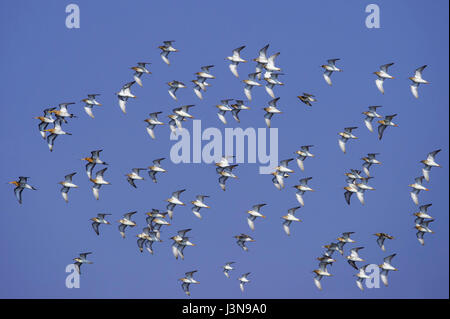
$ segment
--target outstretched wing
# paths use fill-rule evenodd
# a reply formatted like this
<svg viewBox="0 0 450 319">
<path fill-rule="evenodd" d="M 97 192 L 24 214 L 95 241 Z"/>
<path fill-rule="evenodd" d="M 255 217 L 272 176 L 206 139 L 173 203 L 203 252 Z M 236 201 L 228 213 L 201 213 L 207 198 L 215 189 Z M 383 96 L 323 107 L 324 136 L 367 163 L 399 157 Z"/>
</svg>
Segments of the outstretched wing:
<svg viewBox="0 0 450 319">
<path fill-rule="evenodd" d="M 381 140 L 383 136 L 384 132 L 387 127 L 388 126 L 380 124 L 378 127 L 378 134 L 379 140 Z"/>
<path fill-rule="evenodd" d="M 94 222 L 93 221 L 92 226 L 96 234 L 99 235 L 99 227 L 100 223 Z"/>
<path fill-rule="evenodd" d="M 23 188 L 19 187 L 15 187 L 17 188 L 14 188 L 14 192 L 17 199 L 20 205 L 21 203 L 22 205 L 22 194 Z"/>
</svg>

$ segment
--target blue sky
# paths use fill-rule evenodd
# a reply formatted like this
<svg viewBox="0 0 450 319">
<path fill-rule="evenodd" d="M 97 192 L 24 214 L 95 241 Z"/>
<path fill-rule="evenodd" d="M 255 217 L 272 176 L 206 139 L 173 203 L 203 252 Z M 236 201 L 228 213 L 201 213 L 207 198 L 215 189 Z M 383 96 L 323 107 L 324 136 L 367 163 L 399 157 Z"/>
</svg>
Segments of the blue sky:
<svg viewBox="0 0 450 319">
<path fill-rule="evenodd" d="M 185 298 L 177 280 L 187 271 L 197 269 L 196 278 L 202 283 L 191 288 L 192 298 L 449 298 L 448 143 L 448 1 L 377 1 L 381 11 L 381 29 L 365 28 L 367 1 L 257 1 L 189 1 L 77 1 L 81 12 L 81 29 L 65 28 L 67 1 L 2 1 L 0 5 L 1 71 L 2 123 L 0 130 L 2 141 L 0 202 L 2 207 L 0 298 Z M 195 104 L 191 114 L 202 120 L 202 127 L 226 127 L 217 119 L 215 106 L 222 98 L 244 98 L 242 78 L 254 70 L 254 62 L 239 65 L 240 80 L 233 77 L 224 59 L 238 46 L 247 45 L 241 55 L 248 60 L 256 57 L 259 49 L 269 43 L 269 53 L 281 52 L 276 63 L 283 69 L 285 86 L 275 88 L 283 114 L 274 117 L 273 126 L 279 128 L 279 159 L 290 158 L 300 145 L 313 144 L 316 158 L 306 160 L 304 173 L 293 164 L 294 173 L 283 192 L 275 190 L 270 176 L 258 174 L 258 164 L 242 164 L 235 170 L 240 179 L 228 182 L 226 193 L 219 189 L 214 165 L 162 163 L 169 173 L 159 177 L 158 185 L 148 179 L 133 189 L 123 177 L 134 167 L 148 167 L 153 159 L 168 156 L 172 144 L 167 125 L 157 128 L 157 140 L 150 140 L 142 120 L 151 112 L 163 111 L 163 121 L 175 106 Z M 355 272 L 340 255 L 331 270 L 334 276 L 323 280 L 323 291 L 316 290 L 312 278 L 323 245 L 333 241 L 343 231 L 353 231 L 358 246 L 365 246 L 360 255 L 370 263 L 380 263 L 387 254 L 398 253 L 392 262 L 400 271 L 389 274 L 390 286 L 360 291 L 355 284 Z M 164 243 L 154 244 L 155 254 L 139 253 L 134 236 L 145 226 L 145 213 L 153 208 L 164 209 L 172 191 L 187 188 L 181 199 L 189 203 L 198 194 L 208 194 L 211 207 L 200 221 L 191 213 L 190 206 L 176 208 L 173 224 L 162 232 Z M 418 210 L 410 199 L 408 185 L 422 172 L 420 162 L 428 152 L 442 147 L 436 161 L 443 166 L 431 171 L 430 191 L 420 193 L 421 203 L 433 203 L 429 212 L 437 219 L 430 225 L 436 234 L 426 235 L 423 248 L 416 240 L 412 214 Z M 350 207 L 344 202 L 345 170 L 361 167 L 361 157 L 369 152 L 378 152 L 382 165 L 372 168 L 374 191 L 367 193 L 365 207 L 354 198 Z M 78 116 L 63 127 L 74 135 L 57 137 L 54 152 L 50 153 L 33 117 L 40 115 L 44 108 L 70 101 L 78 103 L 69 109 Z M 103 159 L 110 163 L 105 178 L 113 184 L 102 188 L 99 201 L 95 200 L 81 160 L 93 149 L 103 149 Z M 128 103 L 126 116 L 119 109 L 115 92 L 133 77 L 129 68 L 139 61 L 149 61 L 152 74 L 143 79 L 144 88 L 132 88 L 138 98 Z M 312 175 L 311 185 L 317 192 L 305 195 L 305 206 L 297 212 L 303 222 L 292 226 L 290 238 L 283 233 L 280 217 L 297 204 L 292 188 L 299 178 Z M 364 127 L 362 112 L 370 105 L 383 105 L 380 114 L 397 114 L 398 128 L 388 128 L 382 141 Z M 231 120 L 227 127 L 265 127 L 262 109 L 270 99 L 263 88 L 255 88 L 249 111 L 242 111 L 240 125 Z M 65 267 L 82 251 L 92 251 L 93 265 L 83 266 L 80 289 L 65 288 Z M 212 72 L 217 76 L 201 101 L 194 95 L 189 82 L 202 65 L 215 64 Z M 185 261 L 175 260 L 171 253 L 169 238 L 182 228 L 192 228 L 191 237 L 196 246 L 185 249 Z M 418 66 L 428 64 L 423 77 L 432 83 L 421 87 L 419 100 L 410 94 L 408 78 Z M 373 72 L 389 61 L 396 64 L 389 70 L 396 79 L 386 82 L 384 96 L 375 88 Z M 23 205 L 17 204 L 12 186 L 5 183 L 26 175 L 39 191 L 23 191 Z M 341 58 L 342 73 L 332 75 L 333 87 L 324 82 L 320 66 L 329 58 Z M 349 142 L 347 155 L 338 150 L 337 133 L 347 126 L 359 126 L 355 133 L 360 139 Z M 127 231 L 127 239 L 120 238 L 116 222 L 124 213 L 135 210 L 138 227 Z M 68 205 L 62 200 L 57 182 L 72 171 L 80 188 L 70 191 Z M 248 229 L 245 212 L 255 203 L 268 203 L 262 210 L 268 218 L 256 221 L 256 231 Z M 88 118 L 79 101 L 89 93 L 100 93 L 101 107 L 94 109 L 95 119 Z M 99 238 L 92 230 L 89 219 L 100 212 L 111 213 L 112 226 L 102 226 Z M 157 48 L 164 40 L 173 40 L 180 52 L 170 55 L 171 65 L 163 64 Z M 165 83 L 174 79 L 189 83 L 189 89 L 179 90 L 177 103 L 169 97 Z M 238 248 L 232 236 L 244 232 L 255 238 L 247 253 Z M 383 253 L 376 244 L 374 232 L 385 232 L 395 236 Z M 319 101 L 309 109 L 295 97 L 304 92 L 314 93 Z M 236 261 L 236 269 L 228 280 L 219 269 L 227 261 Z M 237 277 L 246 272 L 252 272 L 244 294 L 239 290 Z M 183 125 L 190 130 L 193 122 Z"/>
</svg>

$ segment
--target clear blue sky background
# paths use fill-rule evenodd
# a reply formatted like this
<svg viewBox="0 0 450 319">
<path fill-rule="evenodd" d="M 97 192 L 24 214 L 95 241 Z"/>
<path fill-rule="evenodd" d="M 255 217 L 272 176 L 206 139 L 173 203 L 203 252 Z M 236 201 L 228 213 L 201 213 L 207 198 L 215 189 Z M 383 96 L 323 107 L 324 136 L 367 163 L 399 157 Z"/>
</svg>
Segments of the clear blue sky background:
<svg viewBox="0 0 450 319">
<path fill-rule="evenodd" d="M 76 1 L 81 11 L 81 28 L 69 30 L 65 26 L 67 1 L 1 1 L 0 10 L 2 124 L 1 191 L 2 230 L 0 234 L 0 298 L 185 298 L 177 280 L 187 271 L 198 269 L 197 279 L 202 283 L 191 288 L 193 298 L 449 298 L 448 104 L 448 1 L 376 1 L 381 10 L 381 29 L 365 28 L 365 7 L 373 1 L 127 1 Z M 274 117 L 273 126 L 279 128 L 279 158 L 289 158 L 300 145 L 314 144 L 315 159 L 306 161 L 305 173 L 296 168 L 284 191 L 276 191 L 268 175 L 258 175 L 258 164 L 242 164 L 235 170 L 240 179 L 229 181 L 226 193 L 219 189 L 214 165 L 162 163 L 170 171 L 155 184 L 148 179 L 133 189 L 123 177 L 132 167 L 147 167 L 154 158 L 167 157 L 172 144 L 167 125 L 156 129 L 157 140 L 150 140 L 143 121 L 149 112 L 164 111 L 163 121 L 172 109 L 183 104 L 196 104 L 191 113 L 202 120 L 203 127 L 223 127 L 216 115 L 215 105 L 223 98 L 244 98 L 242 78 L 254 70 L 254 62 L 239 65 L 240 79 L 233 77 L 224 58 L 236 47 L 246 45 L 241 56 L 251 60 L 266 43 L 270 44 L 269 53 L 282 52 L 276 62 L 286 74 L 281 79 L 287 85 L 275 88 L 284 114 Z M 343 231 L 354 231 L 358 246 L 366 247 L 360 254 L 370 263 L 380 263 L 387 254 L 398 253 L 392 262 L 400 271 L 389 274 L 390 286 L 360 291 L 355 284 L 355 272 L 340 255 L 331 270 L 335 277 L 323 279 L 323 291 L 316 290 L 312 278 L 323 245 L 333 241 Z M 187 207 L 176 208 L 173 225 L 163 230 L 163 243 L 154 245 L 155 255 L 138 252 L 135 235 L 145 226 L 144 213 L 152 208 L 166 209 L 164 200 L 175 190 L 187 188 L 181 199 L 188 203 L 198 194 L 208 194 L 211 207 L 199 221 Z M 430 226 L 436 233 L 425 237 L 426 244 L 423 248 L 416 239 L 412 214 L 418 210 L 411 200 L 408 186 L 419 173 L 428 151 L 443 148 L 436 160 L 444 167 L 432 170 L 429 192 L 420 193 L 420 202 L 433 204 L 429 212 L 437 219 Z M 375 191 L 367 193 L 365 207 L 354 198 L 350 207 L 343 201 L 344 171 L 361 166 L 360 158 L 368 152 L 379 152 L 382 165 L 372 168 Z M 47 107 L 70 101 L 78 102 L 69 109 L 79 116 L 63 127 L 74 135 L 57 138 L 54 153 L 50 153 L 33 117 Z M 99 202 L 94 199 L 81 159 L 95 149 L 104 149 L 103 157 L 110 165 L 105 177 L 113 184 L 102 188 Z M 130 67 L 139 61 L 150 61 L 153 75 L 143 77 L 144 87 L 132 88 L 138 99 L 129 102 L 127 115 L 121 113 L 114 92 L 133 78 Z M 304 222 L 293 225 L 290 238 L 283 233 L 280 217 L 297 204 L 292 186 L 304 176 L 312 176 L 311 186 L 318 191 L 305 195 L 306 206 L 297 213 Z M 365 128 L 362 113 L 370 105 L 383 105 L 380 114 L 398 113 L 399 128 L 388 128 L 382 142 Z M 265 127 L 262 109 L 270 99 L 263 88 L 255 88 L 250 110 L 241 112 L 241 127 Z M 80 290 L 65 288 L 65 268 L 78 253 L 91 250 L 94 264 L 83 267 Z M 193 74 L 206 64 L 216 64 L 212 71 L 217 77 L 200 102 L 191 89 Z M 168 238 L 182 228 L 192 228 L 191 237 L 196 246 L 185 249 L 185 261 L 174 260 Z M 40 190 L 23 192 L 24 204 L 19 206 L 8 182 L 22 175 L 31 177 L 30 182 Z M 433 84 L 421 87 L 418 101 L 410 93 L 408 77 L 422 64 L 429 64 L 423 76 Z M 372 72 L 388 62 L 396 62 L 390 70 L 395 79 L 385 83 L 385 96 L 376 89 Z M 116 222 L 124 213 L 136 210 L 138 227 L 127 231 L 127 239 L 120 238 Z M 334 75 L 332 88 L 324 82 L 320 65 L 336 56 L 344 72 Z M 260 202 L 268 204 L 263 210 L 268 219 L 257 221 L 254 233 L 247 226 L 245 210 Z M 350 142 L 345 156 L 339 149 L 337 132 L 347 126 L 359 126 L 355 133 L 360 139 Z M 88 118 L 79 102 L 88 93 L 100 93 L 101 108 L 94 109 L 95 119 Z M 69 205 L 64 202 L 59 192 L 63 175 L 76 171 L 74 182 L 81 187 L 69 192 Z M 173 38 L 180 52 L 170 56 L 170 67 L 159 58 L 158 45 Z M 100 212 L 111 213 L 112 226 L 101 226 L 101 237 L 94 234 L 89 219 Z M 179 103 L 168 96 L 166 82 L 175 79 L 188 83 L 191 88 L 178 91 Z M 231 236 L 244 232 L 256 238 L 248 253 L 241 250 Z M 391 233 L 396 239 L 386 243 L 386 254 L 376 245 L 374 232 Z M 310 110 L 295 97 L 304 91 L 316 94 L 318 101 Z M 237 263 L 231 279 L 225 278 L 220 267 L 229 260 Z M 239 290 L 237 276 L 246 272 L 252 272 L 244 294 Z M 232 119 L 228 127 L 238 126 Z M 190 130 L 192 121 L 184 125 Z"/>
</svg>

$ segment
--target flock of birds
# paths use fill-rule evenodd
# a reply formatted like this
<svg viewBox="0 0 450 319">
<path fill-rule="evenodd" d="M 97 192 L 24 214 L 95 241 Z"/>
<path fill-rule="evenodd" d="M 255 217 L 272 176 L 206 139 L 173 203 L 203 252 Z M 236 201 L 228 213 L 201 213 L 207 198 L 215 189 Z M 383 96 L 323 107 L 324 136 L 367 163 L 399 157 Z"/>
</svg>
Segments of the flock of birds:
<svg viewBox="0 0 450 319">
<path fill-rule="evenodd" d="M 273 115 L 282 113 L 277 104 L 280 98 L 274 94 L 275 86 L 284 85 L 278 78 L 283 75 L 280 68 L 275 65 L 275 59 L 279 56 L 280 52 L 267 56 L 268 44 L 260 50 L 257 58 L 253 59 L 256 63 L 255 72 L 248 75 L 248 79 L 244 80 L 244 93 L 248 101 L 252 101 L 252 90 L 256 87 L 261 87 L 261 78 L 265 81 L 265 90 L 271 98 L 267 106 L 263 108 L 265 123 L 270 128 Z M 167 218 L 173 220 L 175 207 L 187 205 L 181 200 L 184 189 L 173 192 L 167 200 L 166 212 L 155 209 L 145 214 L 145 226 L 140 233 L 136 235 L 139 252 L 147 250 L 150 254 L 154 254 L 153 243 L 162 242 L 161 237 L 162 226 L 171 226 Z M 70 119 L 77 118 L 67 108 L 76 103 L 71 102 L 43 110 L 44 115 L 35 118 L 40 120 L 38 127 L 42 138 L 46 139 L 49 149 L 53 150 L 56 137 L 60 135 L 72 135 L 61 128 Z M 375 189 L 367 183 L 372 177 L 369 168 L 382 163 L 376 158 L 379 153 L 370 153 L 363 157 L 362 169 L 352 169 L 346 173 L 345 201 L 350 205 L 350 199 L 354 193 L 364 205 L 364 192 Z M 321 278 L 331 276 L 326 267 L 336 261 L 333 257 L 334 251 L 344 255 L 344 245 L 356 242 L 350 237 L 354 232 L 345 232 L 336 241 L 324 246 L 326 250 L 319 259 L 319 267 L 315 271 L 314 284 L 322 290 Z M 99 157 L 102 150 L 94 150 L 89 157 L 81 158 L 86 162 L 85 171 L 92 184 L 93 195 L 98 201 L 101 185 L 111 185 L 104 177 L 108 164 Z M 137 97 L 130 91 L 135 83 L 142 87 L 144 75 L 152 74 L 147 67 L 150 62 L 140 62 L 130 68 L 134 71 L 133 81 L 125 83 L 117 94 L 120 109 L 125 113 L 128 100 Z M 298 185 L 294 186 L 296 199 L 301 206 L 290 208 L 282 218 L 282 228 L 288 236 L 292 222 L 302 222 L 294 213 L 304 205 L 304 193 L 315 191 L 308 185 L 312 177 L 300 178 Z M 378 138 L 381 140 L 387 127 L 397 127 L 393 120 L 397 114 L 382 116 L 376 112 L 382 106 L 369 106 L 368 111 L 363 112 L 365 125 L 369 131 L 373 132 L 372 121 L 378 119 Z M 146 171 L 152 181 L 157 184 L 157 173 L 168 173 L 160 164 L 165 158 L 157 158 L 146 168 L 134 168 L 124 176 L 132 187 L 137 188 L 136 181 L 145 180 L 141 172 Z M 419 192 L 427 189 L 423 184 L 423 180 L 429 181 L 431 168 L 441 166 L 435 162 L 435 156 L 440 150 L 430 152 L 423 162 L 423 176 L 416 178 L 414 184 L 409 185 L 412 189 L 411 196 L 415 204 L 419 205 L 418 196 Z M 242 110 L 250 109 L 243 100 L 225 99 L 217 105 L 219 121 L 227 125 L 226 114 L 230 112 L 235 121 L 240 122 L 238 114 Z M 414 214 L 418 240 L 423 246 L 425 233 L 432 233 L 428 226 L 434 219 L 426 212 L 432 204 L 420 205 L 420 211 Z M 210 73 L 214 65 L 202 66 L 200 72 L 195 73 L 196 79 L 192 80 L 194 93 L 199 99 L 203 99 L 203 94 L 210 85 L 207 81 L 216 78 Z M 172 242 L 171 248 L 175 258 L 184 259 L 184 251 L 187 246 L 195 246 L 187 235 L 192 229 L 182 229 L 170 238 Z M 184 105 L 175 109 L 168 115 L 170 132 L 175 135 L 183 122 L 194 117 L 188 112 L 195 105 Z M 224 156 L 216 165 L 216 171 L 219 176 L 219 186 L 225 191 L 225 182 L 230 178 L 238 178 L 233 171 L 238 165 L 231 162 L 232 156 Z M 350 265 L 357 270 L 357 286 L 363 291 L 363 280 L 369 278 L 365 271 L 368 265 L 358 267 L 357 263 L 365 261 L 359 255 L 359 251 L 365 247 L 354 247 L 345 258 Z M 280 190 L 286 186 L 284 180 L 295 172 L 288 165 L 294 158 L 282 159 L 272 174 L 272 181 L 275 187 Z M 239 64 L 248 62 L 240 56 L 244 46 L 232 50 L 232 55 L 225 58 L 230 61 L 229 68 L 235 77 L 239 77 L 238 68 Z M 125 214 L 118 222 L 118 229 L 122 238 L 126 238 L 126 229 L 138 226 L 133 216 L 138 212 L 134 211 Z M 249 229 L 255 230 L 255 220 L 267 217 L 261 212 L 266 203 L 255 204 L 246 214 Z M 381 66 L 379 71 L 374 72 L 376 86 L 380 92 L 384 94 L 384 80 L 395 78 L 388 74 L 388 68 L 394 64 L 390 63 Z M 331 59 L 321 66 L 324 70 L 323 76 L 327 84 L 332 85 L 331 76 L 343 70 L 335 65 L 339 59 Z M 298 167 L 304 172 L 304 161 L 315 156 L 310 150 L 315 145 L 305 145 L 295 152 Z M 144 120 L 147 124 L 146 130 L 152 139 L 156 138 L 154 129 L 158 126 L 165 124 L 157 118 L 163 112 L 153 112 Z M 357 126 L 343 128 L 343 132 L 339 132 L 338 146 L 346 154 L 346 145 L 349 140 L 358 139 L 353 133 Z M 15 185 L 14 192 L 18 202 L 22 204 L 22 191 L 26 189 L 37 190 L 28 183 L 28 177 L 20 177 L 17 181 L 9 182 Z M 419 85 L 430 83 L 421 77 L 426 65 L 416 69 L 414 76 L 410 77 L 412 94 L 417 98 Z M 211 207 L 205 202 L 209 195 L 197 195 L 192 202 L 192 214 L 202 219 L 200 211 Z M 60 182 L 62 198 L 67 202 L 69 190 L 78 187 L 72 180 L 76 172 L 64 176 L 64 180 Z M 93 108 L 103 105 L 97 101 L 98 94 L 88 94 L 87 98 L 83 99 L 84 109 L 89 117 L 94 118 Z M 173 47 L 174 41 L 164 41 L 163 45 L 159 46 L 161 59 L 169 66 L 169 54 L 179 51 Z M 100 236 L 100 225 L 109 225 L 108 217 L 112 214 L 100 213 L 95 217 L 91 218 L 93 231 Z M 397 270 L 391 263 L 395 253 L 386 257 L 380 267 L 382 280 L 387 287 L 387 272 Z M 183 292 L 190 296 L 190 284 L 199 284 L 193 277 L 197 270 L 185 272 L 185 277 L 181 278 Z M 251 236 L 242 233 L 235 236 L 237 246 L 248 252 L 247 244 L 255 241 Z M 167 83 L 169 95 L 175 100 L 177 91 L 187 86 L 180 81 L 174 80 Z M 73 259 L 79 274 L 82 265 L 93 263 L 86 258 L 92 252 L 86 252 Z M 297 98 L 310 108 L 317 100 L 313 94 L 304 93 Z M 377 244 L 385 252 L 384 241 L 395 237 L 384 233 L 375 233 Z M 248 272 L 238 277 L 240 288 L 244 292 L 244 285 L 250 282 Z M 234 262 L 228 262 L 222 267 L 226 278 L 230 277 Z M 103 167 L 94 173 L 93 169 L 98 165 Z M 53 127 L 48 129 L 50 123 Z"/>
<path fill-rule="evenodd" d="M 337 238 L 337 242 L 332 242 L 329 244 L 323 246 L 326 250 L 321 257 L 318 257 L 319 263 L 318 268 L 312 272 L 315 273 L 314 282 L 318 289 L 322 290 L 321 278 L 325 277 L 329 277 L 333 275 L 327 270 L 327 266 L 332 264 L 337 261 L 333 257 L 334 252 L 338 252 L 344 257 L 344 245 L 354 243 L 356 242 L 350 237 L 355 232 L 345 232 Z M 361 258 L 358 252 L 365 247 L 356 247 L 350 249 L 350 253 L 345 258 L 350 266 L 357 270 L 356 277 L 357 277 L 356 284 L 359 289 L 364 290 L 363 281 L 371 277 L 366 272 L 367 267 L 372 264 L 368 264 L 359 267 L 356 263 L 359 262 L 364 262 L 365 260 Z M 388 271 L 395 271 L 399 270 L 391 264 L 391 259 L 397 255 L 394 253 L 384 258 L 383 263 L 378 265 L 381 270 L 380 277 L 384 285 L 388 287 Z M 386 239 L 392 240 L 394 237 L 384 233 L 376 233 L 377 240 L 376 241 L 379 247 L 384 251 L 386 250 L 384 243 Z"/>
</svg>

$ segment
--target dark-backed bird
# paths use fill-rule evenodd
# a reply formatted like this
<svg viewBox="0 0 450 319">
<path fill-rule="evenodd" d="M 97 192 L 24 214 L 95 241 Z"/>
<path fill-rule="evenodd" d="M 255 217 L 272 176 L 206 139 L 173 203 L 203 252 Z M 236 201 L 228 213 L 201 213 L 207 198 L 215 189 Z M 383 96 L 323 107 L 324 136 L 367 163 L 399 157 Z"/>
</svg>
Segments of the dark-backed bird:
<svg viewBox="0 0 450 319">
<path fill-rule="evenodd" d="M 385 116 L 383 120 L 379 120 L 378 123 L 379 123 L 378 130 L 378 134 L 379 140 L 381 140 L 383 136 L 385 130 L 388 126 L 397 127 L 399 126 L 392 121 L 392 119 L 398 114 L 392 114 L 394 115 L 389 115 Z"/>
<path fill-rule="evenodd" d="M 100 213 L 96 215 L 98 216 L 96 217 L 89 219 L 93 221 L 92 224 L 92 226 L 96 234 L 99 235 L 99 226 L 102 224 L 111 224 L 104 217 L 112 214 Z"/>
<path fill-rule="evenodd" d="M 26 189 L 37 190 L 36 188 L 32 186 L 27 183 L 29 177 L 25 177 L 21 176 L 18 179 L 18 181 L 12 181 L 8 183 L 11 184 L 15 185 L 14 192 L 15 195 L 20 205 L 21 203 L 22 205 L 22 192 L 26 187 Z"/>
</svg>

